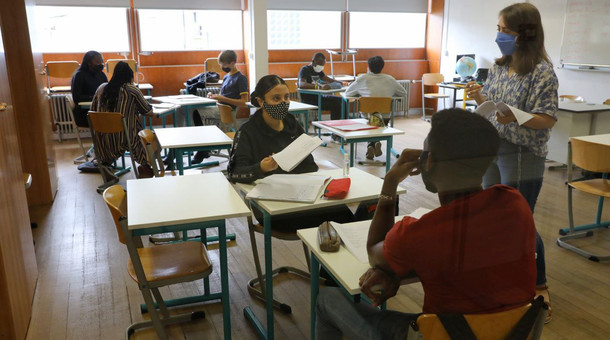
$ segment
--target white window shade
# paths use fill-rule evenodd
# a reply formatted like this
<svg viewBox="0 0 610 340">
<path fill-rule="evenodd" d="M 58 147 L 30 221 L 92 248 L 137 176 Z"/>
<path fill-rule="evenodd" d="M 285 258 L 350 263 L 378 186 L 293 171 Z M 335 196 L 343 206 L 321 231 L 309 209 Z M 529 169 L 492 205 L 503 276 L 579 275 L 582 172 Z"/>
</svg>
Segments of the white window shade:
<svg viewBox="0 0 610 340">
<path fill-rule="evenodd" d="M 126 8 L 130 7 L 130 0 L 35 0 L 36 5 L 43 6 L 63 6 L 86 7 L 122 7 Z"/>
<path fill-rule="evenodd" d="M 327 11 L 346 11 L 345 0 L 268 0 L 267 4 L 268 10 L 304 10 Z"/>
<path fill-rule="evenodd" d="M 138 9 L 198 9 L 221 10 L 242 10 L 242 0 L 134 0 L 134 7 Z"/>
<path fill-rule="evenodd" d="M 428 9 L 428 0 L 377 0 L 373 1 L 369 0 L 348 0 L 348 11 L 373 12 L 391 12 L 414 13 L 427 13 Z"/>
</svg>

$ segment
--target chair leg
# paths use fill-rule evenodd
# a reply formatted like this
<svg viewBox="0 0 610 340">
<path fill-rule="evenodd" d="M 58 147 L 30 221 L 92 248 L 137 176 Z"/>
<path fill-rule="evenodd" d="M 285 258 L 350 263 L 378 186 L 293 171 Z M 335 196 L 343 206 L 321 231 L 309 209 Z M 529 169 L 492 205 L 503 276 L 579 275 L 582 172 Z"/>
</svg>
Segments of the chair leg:
<svg viewBox="0 0 610 340">
<path fill-rule="evenodd" d="M 166 305 L 160 293 L 158 288 L 151 288 L 151 291 L 164 318 L 168 318 L 169 317 L 169 313 Z"/>
<path fill-rule="evenodd" d="M 307 267 L 309 272 L 311 272 L 310 256 L 308 247 L 306 245 L 304 242 L 301 242 L 303 247 L 304 253 L 306 260 Z"/>
<path fill-rule="evenodd" d="M 73 119 L 71 123 L 72 124 L 72 128 L 75 134 L 80 147 L 83 154 L 82 155 L 74 159 L 74 164 L 78 164 L 82 163 L 84 158 L 84 163 L 89 161 L 87 152 L 84 147 L 80 137 L 80 134 L 78 128 Z"/>
<path fill-rule="evenodd" d="M 162 323 L 161 322 L 158 311 L 155 309 L 150 289 L 148 288 L 141 288 L 141 291 L 144 298 L 146 305 L 150 307 L 148 309 L 152 324 L 155 329 L 158 336 L 161 340 L 169 339 Z"/>
</svg>

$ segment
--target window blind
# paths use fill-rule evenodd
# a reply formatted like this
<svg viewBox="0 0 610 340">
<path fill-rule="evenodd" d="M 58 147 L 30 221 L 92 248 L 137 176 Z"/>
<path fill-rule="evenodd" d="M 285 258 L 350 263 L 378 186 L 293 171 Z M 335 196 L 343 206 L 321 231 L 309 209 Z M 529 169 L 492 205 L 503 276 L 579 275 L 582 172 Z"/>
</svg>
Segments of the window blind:
<svg viewBox="0 0 610 340">
<path fill-rule="evenodd" d="M 242 10 L 242 0 L 134 0 L 134 7 L 138 9 L 192 9 L 197 10 L 201 9 L 214 10 Z"/>
<path fill-rule="evenodd" d="M 124 7 L 126 8 L 130 7 L 130 0 L 35 0 L 36 5 L 45 6 L 64 6 L 87 7 Z"/>
<path fill-rule="evenodd" d="M 348 0 L 348 11 L 375 12 L 392 12 L 415 13 L 427 13 L 428 9 L 428 0 L 377 0 L 373 1 L 369 0 Z"/>
<path fill-rule="evenodd" d="M 305 10 L 328 11 L 346 11 L 346 0 L 268 0 L 267 6 L 269 10 Z"/>
</svg>

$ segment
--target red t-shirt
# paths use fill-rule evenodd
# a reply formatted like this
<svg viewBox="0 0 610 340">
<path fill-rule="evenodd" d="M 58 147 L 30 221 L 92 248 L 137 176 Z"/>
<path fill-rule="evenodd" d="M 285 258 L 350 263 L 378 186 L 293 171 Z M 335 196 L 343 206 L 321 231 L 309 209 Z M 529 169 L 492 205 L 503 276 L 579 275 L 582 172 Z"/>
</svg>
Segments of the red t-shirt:
<svg viewBox="0 0 610 340">
<path fill-rule="evenodd" d="M 423 313 L 484 313 L 504 310 L 528 303 L 535 295 L 536 268 L 535 261 L 535 227 L 531 211 L 526 201 L 517 190 L 504 185 L 497 185 L 490 188 L 456 200 L 423 216 L 419 220 L 407 217 L 396 223 L 386 236 L 383 247 L 383 255 L 397 275 L 404 276 L 414 272 L 420 279 L 425 293 Z"/>
</svg>

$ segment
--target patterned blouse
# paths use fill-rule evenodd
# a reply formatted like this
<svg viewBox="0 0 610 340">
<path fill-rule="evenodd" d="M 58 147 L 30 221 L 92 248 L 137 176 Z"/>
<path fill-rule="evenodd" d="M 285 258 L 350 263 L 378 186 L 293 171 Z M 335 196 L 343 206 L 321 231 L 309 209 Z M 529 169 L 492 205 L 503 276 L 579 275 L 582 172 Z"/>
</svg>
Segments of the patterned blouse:
<svg viewBox="0 0 610 340">
<path fill-rule="evenodd" d="M 500 66 L 495 64 L 490 68 L 488 78 L 482 90 L 482 94 L 489 100 L 496 102 L 502 102 L 529 113 L 547 114 L 556 119 L 556 114 L 558 103 L 558 81 L 551 64 L 541 60 L 532 72 L 525 75 L 513 74 L 509 77 L 508 72 L 508 66 Z M 497 122 L 496 115 L 491 115 L 487 118 L 497 129 L 501 137 L 514 144 L 528 147 L 536 156 L 545 157 L 548 152 L 547 143 L 550 137 L 550 129 L 533 129 L 523 126 L 519 126 L 516 121 L 505 125 Z"/>
</svg>

